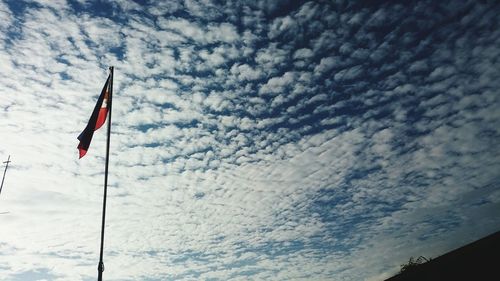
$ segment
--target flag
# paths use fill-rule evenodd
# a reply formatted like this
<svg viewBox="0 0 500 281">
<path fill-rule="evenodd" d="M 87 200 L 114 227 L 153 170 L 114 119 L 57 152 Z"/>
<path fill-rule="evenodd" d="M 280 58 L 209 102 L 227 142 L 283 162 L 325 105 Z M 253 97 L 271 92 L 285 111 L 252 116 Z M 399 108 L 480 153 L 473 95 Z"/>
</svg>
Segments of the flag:
<svg viewBox="0 0 500 281">
<path fill-rule="evenodd" d="M 86 127 L 78 137 L 78 139 L 80 142 L 78 146 L 79 154 L 79 158 L 81 158 L 86 154 L 88 150 L 95 130 L 99 129 L 105 122 L 109 111 L 109 107 L 111 102 L 110 97 L 110 83 L 111 75 L 109 75 L 98 99 L 88 123 Z"/>
</svg>

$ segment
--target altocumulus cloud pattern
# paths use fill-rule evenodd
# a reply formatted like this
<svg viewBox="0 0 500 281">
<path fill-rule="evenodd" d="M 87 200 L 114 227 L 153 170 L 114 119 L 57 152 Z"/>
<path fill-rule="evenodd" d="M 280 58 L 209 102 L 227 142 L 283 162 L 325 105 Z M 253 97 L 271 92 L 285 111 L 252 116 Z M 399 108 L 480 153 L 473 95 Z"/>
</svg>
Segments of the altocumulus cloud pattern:
<svg viewBox="0 0 500 281">
<path fill-rule="evenodd" d="M 84 0 L 32 1 L 0 1 L 0 132 L 0 157 L 13 156 L 0 202 L 0 236 L 0 280 L 95 280 L 98 258 L 105 134 L 98 130 L 86 158 L 78 160 L 76 137 L 84 126 L 112 64 L 115 68 L 109 195 L 105 248 L 106 280 L 380 280 L 395 273 L 410 256 L 435 256 L 500 229 L 500 8 L 497 1 L 419 1 L 396 4 L 391 1 L 88 1 Z"/>
</svg>

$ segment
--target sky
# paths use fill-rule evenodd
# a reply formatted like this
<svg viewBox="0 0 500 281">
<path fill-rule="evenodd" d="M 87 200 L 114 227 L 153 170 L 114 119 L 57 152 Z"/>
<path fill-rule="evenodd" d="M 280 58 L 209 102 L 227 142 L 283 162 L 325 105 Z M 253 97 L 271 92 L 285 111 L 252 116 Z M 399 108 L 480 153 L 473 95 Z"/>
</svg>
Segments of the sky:
<svg viewBox="0 0 500 281">
<path fill-rule="evenodd" d="M 500 6 L 497 1 L 409 1 L 404 5 L 389 1 L 236 1 L 190 0 L 180 1 L 0 0 L 0 161 L 12 158 L 0 198 L 0 280 L 96 280 L 99 254 L 106 134 L 106 129 L 97 130 L 87 155 L 79 160 L 76 139 L 85 126 L 108 74 L 108 66 L 114 66 L 112 127 L 104 257 L 106 280 L 380 280 L 393 276 L 410 257 L 434 257 L 500 230 Z"/>
</svg>

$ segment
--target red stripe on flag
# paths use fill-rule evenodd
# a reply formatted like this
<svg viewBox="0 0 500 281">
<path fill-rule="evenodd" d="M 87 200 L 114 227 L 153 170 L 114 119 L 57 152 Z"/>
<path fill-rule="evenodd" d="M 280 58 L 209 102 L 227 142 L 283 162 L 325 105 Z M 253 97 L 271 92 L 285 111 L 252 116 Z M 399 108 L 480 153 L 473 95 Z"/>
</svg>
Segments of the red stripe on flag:
<svg viewBox="0 0 500 281">
<path fill-rule="evenodd" d="M 108 111 L 107 107 L 101 107 L 99 111 L 99 114 L 96 123 L 94 131 L 98 129 L 105 123 Z"/>
<path fill-rule="evenodd" d="M 79 151 L 79 159 L 80 159 L 84 156 L 86 155 L 87 152 L 88 151 L 80 147 L 78 147 Z"/>
</svg>

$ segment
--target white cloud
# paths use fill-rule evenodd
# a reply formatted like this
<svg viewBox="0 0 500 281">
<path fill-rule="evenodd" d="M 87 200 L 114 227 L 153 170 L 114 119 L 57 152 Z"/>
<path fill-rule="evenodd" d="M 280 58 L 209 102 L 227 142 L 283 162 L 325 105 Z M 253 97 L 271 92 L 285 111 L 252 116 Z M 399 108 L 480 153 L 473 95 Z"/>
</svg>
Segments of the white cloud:
<svg viewBox="0 0 500 281">
<path fill-rule="evenodd" d="M 175 31 L 184 36 L 195 41 L 196 43 L 203 44 L 218 42 L 232 43 L 239 39 L 239 36 L 235 28 L 232 24 L 228 23 L 214 24 L 203 27 L 197 24 L 182 18 L 172 19 L 163 19 L 163 18 L 159 20 L 159 24 L 162 28 Z"/>
<path fill-rule="evenodd" d="M 357 78 L 363 73 L 363 69 L 362 66 L 358 65 L 356 66 L 350 67 L 352 68 L 342 70 L 335 74 L 334 79 L 337 81 L 351 81 Z M 329 60 L 330 63 L 333 60 Z"/>
<path fill-rule="evenodd" d="M 246 64 L 242 64 L 240 65 L 234 64 L 231 68 L 231 73 L 237 75 L 239 80 L 244 81 L 250 81 L 255 80 L 261 78 L 262 74 L 260 70 L 254 69 L 250 66 Z"/>
<path fill-rule="evenodd" d="M 275 94 L 283 92 L 285 87 L 292 84 L 292 83 L 295 79 L 295 74 L 291 72 L 287 72 L 282 75 L 283 76 L 278 77 L 274 77 L 268 80 L 267 83 L 262 86 L 259 91 L 259 94 L 263 95 L 266 94 Z"/>
<path fill-rule="evenodd" d="M 317 74 L 321 73 L 326 72 L 335 67 L 336 62 L 334 57 L 330 57 L 326 58 L 322 58 L 319 65 L 315 67 L 314 72 Z"/>
<path fill-rule="evenodd" d="M 294 59 L 306 59 L 311 58 L 314 54 L 310 49 L 306 48 L 302 48 L 297 50 L 296 50 L 293 56 Z"/>
<path fill-rule="evenodd" d="M 270 27 L 269 36 L 272 39 L 276 37 L 280 34 L 286 31 L 294 32 L 296 23 L 295 22 L 293 18 L 289 16 L 284 17 L 276 19 Z"/>
<path fill-rule="evenodd" d="M 2 2 L 0 2 L 0 29 L 2 32 L 1 38 L 4 39 L 5 37 L 4 33 L 5 34 L 7 30 L 7 29 L 10 25 L 12 23 L 13 17 L 12 13 L 6 4 Z"/>
</svg>

